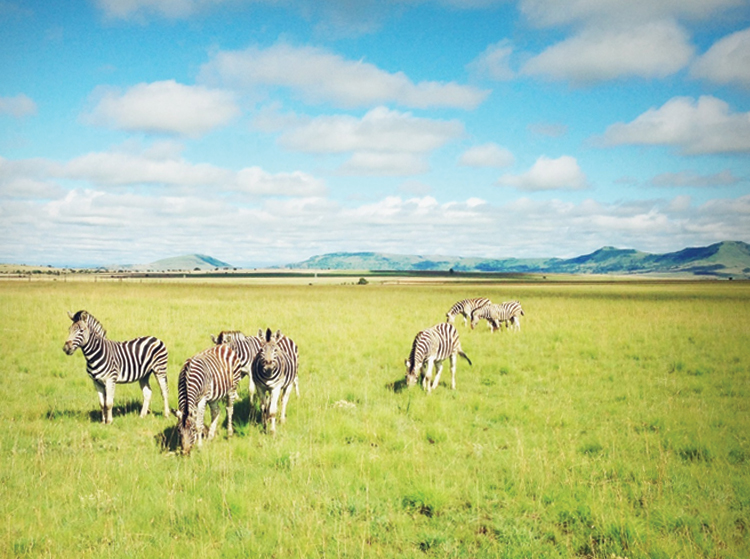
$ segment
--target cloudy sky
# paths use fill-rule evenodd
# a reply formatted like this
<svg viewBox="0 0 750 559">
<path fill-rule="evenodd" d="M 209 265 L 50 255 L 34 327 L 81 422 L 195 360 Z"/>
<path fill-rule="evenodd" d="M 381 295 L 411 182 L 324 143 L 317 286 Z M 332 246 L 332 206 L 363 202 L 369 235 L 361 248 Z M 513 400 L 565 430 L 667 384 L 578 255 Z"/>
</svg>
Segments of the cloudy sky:
<svg viewBox="0 0 750 559">
<path fill-rule="evenodd" d="M 236 266 L 256 267 L 300 261 L 314 255 L 342 251 L 375 251 L 409 254 L 496 257 L 572 257 L 609 245 L 661 253 L 726 240 L 750 241 L 750 3 L 746 0 L 73 0 L 66 2 L 0 1 L 0 262 L 78 266 L 141 263 L 188 253 L 207 254 Z"/>
</svg>

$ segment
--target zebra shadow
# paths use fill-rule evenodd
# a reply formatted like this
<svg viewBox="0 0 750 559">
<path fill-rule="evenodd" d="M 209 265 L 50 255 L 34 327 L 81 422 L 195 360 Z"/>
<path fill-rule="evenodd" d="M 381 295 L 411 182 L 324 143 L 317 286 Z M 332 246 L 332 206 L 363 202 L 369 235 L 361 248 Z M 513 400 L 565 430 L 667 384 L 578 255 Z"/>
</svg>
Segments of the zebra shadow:
<svg viewBox="0 0 750 559">
<path fill-rule="evenodd" d="M 143 404 L 143 402 L 137 399 L 132 399 L 130 400 L 113 405 L 112 412 L 113 419 L 119 416 L 123 416 L 131 414 L 139 415 Z M 88 413 L 90 422 L 102 422 L 102 412 L 100 408 L 90 409 Z M 149 409 L 149 415 L 154 412 L 150 409 Z"/>
<path fill-rule="evenodd" d="M 408 388 L 405 378 L 401 378 L 397 380 L 386 384 L 386 388 L 396 393 L 400 393 Z"/>
<path fill-rule="evenodd" d="M 154 436 L 154 440 L 161 451 L 167 453 L 176 452 L 180 449 L 181 443 L 179 433 L 178 425 L 175 423 Z"/>
</svg>

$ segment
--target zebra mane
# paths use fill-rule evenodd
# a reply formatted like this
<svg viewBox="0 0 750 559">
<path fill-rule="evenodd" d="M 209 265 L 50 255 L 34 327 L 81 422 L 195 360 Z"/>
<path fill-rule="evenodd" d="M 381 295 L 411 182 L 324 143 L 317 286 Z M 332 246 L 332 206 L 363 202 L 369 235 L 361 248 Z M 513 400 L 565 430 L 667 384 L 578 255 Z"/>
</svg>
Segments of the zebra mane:
<svg viewBox="0 0 750 559">
<path fill-rule="evenodd" d="M 82 310 L 75 313 L 72 318 L 73 322 L 77 322 L 85 319 L 87 324 L 91 331 L 102 337 L 106 337 L 106 331 L 100 322 L 92 315 L 84 310 Z"/>
</svg>

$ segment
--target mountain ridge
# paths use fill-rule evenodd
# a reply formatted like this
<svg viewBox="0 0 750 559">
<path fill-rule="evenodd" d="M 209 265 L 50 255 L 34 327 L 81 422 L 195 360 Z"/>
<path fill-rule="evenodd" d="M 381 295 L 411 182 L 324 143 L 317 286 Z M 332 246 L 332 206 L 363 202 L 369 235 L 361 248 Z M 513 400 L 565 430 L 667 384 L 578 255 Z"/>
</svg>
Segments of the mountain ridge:
<svg viewBox="0 0 750 559">
<path fill-rule="evenodd" d="M 401 255 L 390 253 L 368 252 L 338 252 L 315 256 L 304 261 L 283 266 L 288 269 L 322 269 L 388 271 L 438 271 L 516 273 L 606 274 L 688 274 L 703 276 L 750 278 L 750 245 L 741 241 L 724 241 L 704 247 L 690 247 L 671 253 L 655 254 L 629 249 L 622 249 L 606 246 L 591 253 L 568 259 L 554 258 L 542 258 L 526 259 L 510 258 L 500 259 L 442 256 Z"/>
</svg>

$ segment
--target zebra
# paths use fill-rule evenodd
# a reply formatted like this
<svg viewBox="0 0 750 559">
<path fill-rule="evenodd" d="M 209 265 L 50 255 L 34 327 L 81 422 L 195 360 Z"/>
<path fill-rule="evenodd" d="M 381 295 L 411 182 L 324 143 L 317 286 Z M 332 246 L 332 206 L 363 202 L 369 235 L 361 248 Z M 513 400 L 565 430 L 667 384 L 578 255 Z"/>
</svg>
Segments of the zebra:
<svg viewBox="0 0 750 559">
<path fill-rule="evenodd" d="M 218 337 L 210 336 L 215 345 L 227 344 L 235 352 L 241 363 L 241 371 L 242 377 L 247 375 L 249 379 L 249 384 L 250 404 L 254 401 L 256 389 L 252 379 L 251 368 L 252 362 L 258 352 L 263 344 L 263 340 L 261 336 L 245 336 L 242 332 L 234 330 L 226 330 L 219 333 Z"/>
<path fill-rule="evenodd" d="M 456 302 L 446 314 L 446 322 L 453 324 L 456 315 L 463 315 L 465 327 L 467 324 L 467 319 L 471 317 L 472 312 L 476 309 L 481 308 L 491 303 L 490 299 L 486 298 L 472 298 Z"/>
<path fill-rule="evenodd" d="M 177 412 L 179 433 L 182 445 L 183 453 L 188 454 L 194 445 L 202 446 L 204 427 L 204 417 L 206 405 L 210 407 L 212 418 L 208 434 L 209 441 L 215 436 L 219 417 L 219 400 L 226 400 L 228 437 L 233 434 L 233 405 L 237 395 L 236 391 L 241 375 L 241 362 L 237 355 L 228 344 L 221 344 L 209 348 L 188 359 L 183 366 L 178 379 L 178 394 L 179 408 Z"/>
<path fill-rule="evenodd" d="M 276 418 L 279 398 L 283 392 L 280 417 L 280 422 L 284 423 L 286 419 L 286 409 L 291 392 L 292 385 L 297 386 L 298 360 L 298 352 L 296 344 L 278 330 L 274 335 L 269 327 L 264 334 L 259 330 L 259 336 L 263 336 L 263 344 L 252 363 L 252 378 L 260 393 L 262 418 L 264 427 L 268 430 L 270 421 L 270 434 L 276 434 Z"/>
<path fill-rule="evenodd" d="M 442 370 L 442 363 L 446 358 L 450 358 L 451 374 L 451 389 L 456 390 L 455 376 L 457 355 L 461 355 L 471 365 L 471 361 L 461 348 L 458 332 L 453 324 L 445 323 L 440 323 L 432 327 L 421 331 L 416 336 L 413 342 L 409 358 L 405 360 L 406 370 L 406 386 L 412 386 L 417 383 L 421 371 L 426 366 L 423 378 L 423 388 L 429 393 L 438 386 Z M 434 364 L 438 365 L 434 381 L 432 379 L 432 370 Z"/>
<path fill-rule="evenodd" d="M 512 301 L 499 304 L 492 304 L 476 310 L 471 314 L 471 328 L 474 329 L 479 320 L 483 319 L 487 320 L 492 332 L 502 328 L 503 323 L 508 328 L 520 330 L 520 316 L 524 316 L 523 309 L 518 301 Z"/>
<path fill-rule="evenodd" d="M 149 380 L 152 373 L 156 376 L 164 403 L 164 417 L 169 417 L 167 371 L 168 351 L 164 342 L 153 336 L 140 337 L 132 340 L 120 342 L 107 339 L 105 330 L 99 321 L 84 309 L 74 314 L 68 311 L 68 315 L 72 322 L 63 350 L 67 354 L 72 356 L 79 346 L 87 362 L 87 371 L 93 382 L 98 394 L 104 424 L 111 424 L 113 403 L 116 384 L 139 382 L 143 395 L 143 403 L 140 416 L 144 417 L 148 414 L 152 392 L 150 387 Z"/>
</svg>

